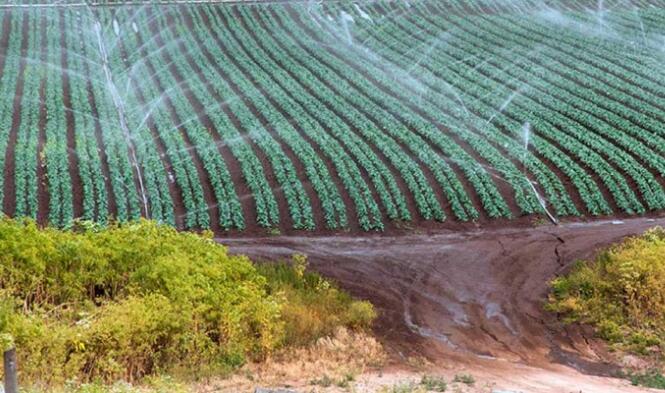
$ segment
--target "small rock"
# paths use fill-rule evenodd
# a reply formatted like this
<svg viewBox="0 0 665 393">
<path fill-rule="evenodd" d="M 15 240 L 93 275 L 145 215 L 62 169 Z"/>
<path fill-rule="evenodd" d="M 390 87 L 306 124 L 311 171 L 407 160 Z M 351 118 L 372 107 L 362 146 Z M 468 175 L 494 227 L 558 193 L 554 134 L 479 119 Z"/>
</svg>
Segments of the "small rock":
<svg viewBox="0 0 665 393">
<path fill-rule="evenodd" d="M 254 393 L 297 393 L 297 392 L 293 390 L 277 388 L 278 389 L 268 388 L 263 388 L 257 387 L 254 391 Z"/>
</svg>

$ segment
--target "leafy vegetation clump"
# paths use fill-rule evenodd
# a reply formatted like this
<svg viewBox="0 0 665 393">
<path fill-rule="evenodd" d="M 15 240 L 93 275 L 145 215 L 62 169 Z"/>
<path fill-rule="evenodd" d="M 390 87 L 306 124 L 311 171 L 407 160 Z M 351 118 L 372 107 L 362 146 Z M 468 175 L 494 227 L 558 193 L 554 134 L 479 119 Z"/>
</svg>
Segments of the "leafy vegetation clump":
<svg viewBox="0 0 665 393">
<path fill-rule="evenodd" d="M 642 373 L 632 374 L 628 375 L 628 377 L 634 386 L 642 386 L 650 388 L 659 389 L 665 389 L 665 376 L 663 376 L 662 371 L 654 369 L 655 370 L 648 370 Z"/>
<path fill-rule="evenodd" d="M 611 343 L 617 348 L 641 354 L 660 353 L 665 346 L 665 228 L 655 228 L 638 237 L 629 238 L 621 244 L 604 251 L 596 258 L 595 263 L 579 262 L 569 275 L 557 278 L 551 282 L 552 290 L 547 308 L 552 311 L 562 314 L 565 322 L 575 322 L 588 323 L 595 326 L 598 335 Z"/>
<path fill-rule="evenodd" d="M 306 270 L 307 264 L 305 257 L 301 255 L 295 255 L 291 264 L 263 264 L 257 266 L 258 271 L 263 275 L 270 278 L 267 284 L 268 292 L 276 296 L 283 296 L 280 318 L 285 325 L 285 332 L 284 341 L 286 345 L 304 346 L 320 337 L 332 336 L 340 325 L 356 329 L 368 326 L 376 318 L 376 313 L 372 305 L 365 301 L 355 301 L 346 293 L 333 286 L 330 281 L 326 280 L 317 274 Z"/>
<path fill-rule="evenodd" d="M 171 227 L 148 221 L 112 225 L 103 229 L 84 222 L 69 230 L 41 229 L 34 222 L 0 219 L 0 333 L 5 341 L 15 344 L 19 355 L 20 377 L 24 384 L 46 386 L 99 381 L 136 380 L 149 375 L 173 374 L 194 375 L 231 370 L 249 360 L 260 360 L 277 349 L 296 344 L 309 344 L 338 327 L 363 328 L 370 324 L 375 315 L 370 304 L 354 300 L 314 273 L 305 272 L 305 259 L 299 256 L 294 264 L 279 264 L 258 269 L 245 256 L 232 256 L 208 234 L 179 233 Z"/>
<path fill-rule="evenodd" d="M 444 378 L 440 377 L 441 376 L 424 375 L 421 380 L 420 385 L 424 387 L 429 391 L 438 392 L 445 392 L 447 388 L 447 384 Z"/>
<path fill-rule="evenodd" d="M 468 374 L 458 374 L 454 376 L 453 382 L 455 382 L 462 383 L 471 386 L 475 383 L 475 379 L 472 375 Z"/>
</svg>

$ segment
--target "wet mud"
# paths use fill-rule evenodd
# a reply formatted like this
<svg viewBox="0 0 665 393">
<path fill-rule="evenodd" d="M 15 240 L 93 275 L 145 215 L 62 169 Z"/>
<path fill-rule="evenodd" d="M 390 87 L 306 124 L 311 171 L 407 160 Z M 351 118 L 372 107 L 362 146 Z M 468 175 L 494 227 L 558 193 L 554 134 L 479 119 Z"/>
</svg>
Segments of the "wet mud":
<svg viewBox="0 0 665 393">
<path fill-rule="evenodd" d="M 483 229 L 389 236 L 346 236 L 310 237 L 282 236 L 259 238 L 225 238 L 219 240 L 229 247 L 231 252 L 245 254 L 253 258 L 268 261 L 287 258 L 296 253 L 307 255 L 311 268 L 335 280 L 354 295 L 372 301 L 380 312 L 376 327 L 377 333 L 399 358 L 421 353 L 433 361 L 444 360 L 467 364 L 498 361 L 538 368 L 553 368 L 568 366 L 586 374 L 609 376 L 617 372 L 611 356 L 588 328 L 577 326 L 564 326 L 555 316 L 543 310 L 548 290 L 548 282 L 557 275 L 565 272 L 579 259 L 592 257 L 602 248 L 627 236 L 638 234 L 656 225 L 665 225 L 665 217 L 610 221 L 612 220 L 532 227 Z"/>
</svg>

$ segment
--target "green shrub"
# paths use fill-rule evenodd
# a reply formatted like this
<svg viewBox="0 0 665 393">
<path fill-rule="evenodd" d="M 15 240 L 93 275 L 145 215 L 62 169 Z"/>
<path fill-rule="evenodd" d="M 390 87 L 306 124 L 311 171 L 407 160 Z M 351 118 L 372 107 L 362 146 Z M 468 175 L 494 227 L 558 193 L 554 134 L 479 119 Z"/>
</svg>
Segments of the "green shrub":
<svg viewBox="0 0 665 393">
<path fill-rule="evenodd" d="M 650 370 L 643 373 L 636 374 L 632 374 L 628 376 L 634 386 L 642 386 L 650 388 L 665 389 L 665 377 L 660 370 Z"/>
<path fill-rule="evenodd" d="M 594 262 L 578 262 L 568 275 L 557 278 L 551 282 L 552 289 L 546 309 L 562 314 L 565 322 L 578 322 L 591 324 L 596 327 L 597 334 L 617 346 L 638 353 L 647 353 L 649 347 L 663 346 L 665 338 L 665 229 L 655 228 L 640 236 L 629 238 L 622 243 L 601 253 Z"/>
<path fill-rule="evenodd" d="M 257 266 L 258 271 L 268 279 L 268 292 L 282 299 L 281 319 L 285 322 L 285 345 L 302 345 L 312 342 L 321 337 L 332 335 L 338 326 L 345 326 L 357 329 L 367 328 L 375 318 L 376 313 L 372 305 L 365 301 L 358 301 L 315 273 L 307 271 L 307 263 L 305 257 L 301 255 L 295 255 L 291 264 L 280 263 L 272 264 L 266 264 Z"/>
<path fill-rule="evenodd" d="M 374 317 L 372 305 L 355 301 L 318 275 L 305 271 L 306 260 L 299 256 L 293 265 L 284 263 L 257 269 L 246 256 L 228 256 L 226 248 L 216 243 L 209 234 L 179 233 L 172 228 L 149 221 L 112 225 L 103 229 L 90 224 L 78 225 L 69 230 L 40 229 L 31 221 L 17 221 L 4 218 L 0 223 L 0 337 L 12 339 L 18 349 L 21 379 L 24 384 L 37 387 L 62 386 L 67 382 L 77 384 L 90 382 L 133 381 L 145 376 L 175 373 L 200 375 L 223 372 L 243 364 L 248 359 L 259 360 L 280 347 L 293 344 L 307 344 L 341 326 L 366 327 Z M 296 319 L 306 315 L 318 316 L 300 324 Z"/>
<path fill-rule="evenodd" d="M 466 384 L 467 385 L 471 386 L 475 383 L 475 379 L 472 375 L 468 374 L 458 374 L 454 376 L 453 382 Z"/>
<path fill-rule="evenodd" d="M 447 388 L 447 384 L 444 378 L 439 376 L 424 375 L 421 380 L 420 385 L 424 387 L 428 391 L 441 392 L 445 392 Z"/>
</svg>

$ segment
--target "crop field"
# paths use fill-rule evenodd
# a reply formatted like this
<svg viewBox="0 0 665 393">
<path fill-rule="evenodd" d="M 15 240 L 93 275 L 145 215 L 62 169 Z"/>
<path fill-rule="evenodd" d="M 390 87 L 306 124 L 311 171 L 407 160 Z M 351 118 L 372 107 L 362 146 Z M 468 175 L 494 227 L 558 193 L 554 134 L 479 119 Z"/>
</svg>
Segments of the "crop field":
<svg viewBox="0 0 665 393">
<path fill-rule="evenodd" d="M 59 7 L 9 6 L 0 9 L 0 200 L 6 215 L 31 217 L 56 226 L 68 226 L 75 217 L 102 223 L 148 217 L 186 229 L 241 230 L 382 230 L 405 223 L 490 221 L 528 216 L 548 218 L 639 215 L 665 210 L 665 1 L 455 1 L 418 0 L 357 2 L 284 2 L 241 4 L 127 4 L 113 0 L 96 5 L 61 2 Z"/>
</svg>

